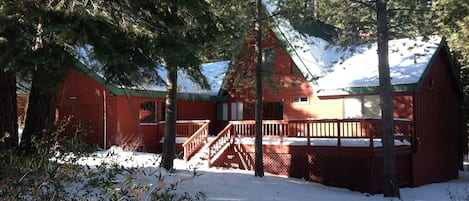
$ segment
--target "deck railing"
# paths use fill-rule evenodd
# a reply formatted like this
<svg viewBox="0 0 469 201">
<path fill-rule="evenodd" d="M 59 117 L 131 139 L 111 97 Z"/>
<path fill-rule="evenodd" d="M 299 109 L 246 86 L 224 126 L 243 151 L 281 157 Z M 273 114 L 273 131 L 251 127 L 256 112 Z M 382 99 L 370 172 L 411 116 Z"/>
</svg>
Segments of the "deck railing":
<svg viewBox="0 0 469 201">
<path fill-rule="evenodd" d="M 217 137 L 212 140 L 208 145 L 208 154 L 207 152 L 208 167 L 211 167 L 212 161 L 216 156 L 218 154 L 231 143 L 234 136 L 233 128 L 231 123 L 229 123 L 217 136 Z"/>
<path fill-rule="evenodd" d="M 183 143 L 182 146 L 184 150 L 184 160 L 187 162 L 190 158 L 191 157 L 200 150 L 207 141 L 208 137 L 208 130 L 210 121 L 205 121 L 205 122 L 198 130 L 194 132 L 192 136 Z M 188 130 L 190 129 L 185 129 Z"/>
<path fill-rule="evenodd" d="M 369 139 L 370 145 L 372 148 L 374 139 L 381 138 L 381 121 L 378 119 L 323 119 L 319 120 L 267 120 L 263 121 L 262 130 L 263 128 L 263 137 L 278 138 L 291 137 L 306 138 L 308 146 L 310 143 L 311 138 L 332 138 L 337 139 L 337 145 L 341 147 L 341 139 L 347 138 L 352 139 Z M 249 120 L 243 121 L 235 121 L 229 122 L 233 125 L 236 136 L 243 137 L 255 137 L 255 121 Z M 412 133 L 412 122 L 408 120 L 394 119 L 394 125 L 395 135 L 396 139 L 407 140 L 410 142 L 410 138 Z"/>
<path fill-rule="evenodd" d="M 176 123 L 176 136 L 179 137 L 190 137 L 198 130 L 203 126 L 206 124 L 207 124 L 211 121 L 207 120 L 178 120 Z M 164 130 L 166 122 L 164 121 L 160 121 L 162 122 L 159 122 L 160 129 L 160 133 L 164 133 Z"/>
</svg>

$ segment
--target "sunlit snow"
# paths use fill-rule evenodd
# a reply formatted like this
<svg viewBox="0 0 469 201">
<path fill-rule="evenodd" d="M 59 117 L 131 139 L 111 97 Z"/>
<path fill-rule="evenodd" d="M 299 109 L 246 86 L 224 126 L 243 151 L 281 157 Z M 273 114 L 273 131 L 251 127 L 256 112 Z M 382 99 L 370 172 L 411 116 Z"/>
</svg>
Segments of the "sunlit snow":
<svg viewBox="0 0 469 201">
<path fill-rule="evenodd" d="M 208 200 L 253 201 L 269 201 L 273 200 L 284 201 L 309 200 L 348 201 L 359 201 L 363 200 L 376 201 L 385 201 L 390 199 L 384 198 L 382 194 L 371 195 L 364 193 L 356 192 L 346 189 L 326 186 L 316 183 L 309 182 L 301 179 L 289 178 L 267 174 L 262 178 L 254 177 L 254 172 L 250 171 L 235 169 L 208 168 L 206 162 L 195 157 L 186 163 L 182 160 L 176 159 L 174 162 L 176 173 L 169 173 L 159 169 L 160 155 L 148 153 L 132 152 L 126 151 L 118 147 L 112 147 L 108 150 L 100 151 L 89 157 L 81 158 L 77 163 L 83 165 L 96 166 L 103 162 L 110 164 L 117 164 L 126 167 L 137 167 L 147 172 L 162 173 L 168 181 L 183 181 L 178 187 L 178 192 L 186 192 L 193 194 L 200 192 L 204 192 Z M 429 201 L 462 200 L 467 199 L 469 186 L 469 171 L 460 172 L 460 178 L 447 182 L 431 184 L 413 188 L 401 188 L 401 192 L 402 200 L 412 201 L 416 200 L 423 201 Z M 158 185 L 157 181 L 153 175 L 148 175 L 140 174 L 136 181 L 147 183 L 150 185 Z M 202 174 L 194 178 L 192 176 L 193 167 L 197 167 L 196 172 Z M 449 194 L 453 195 L 453 199 L 449 198 Z M 92 196 L 87 198 L 93 200 Z"/>
</svg>

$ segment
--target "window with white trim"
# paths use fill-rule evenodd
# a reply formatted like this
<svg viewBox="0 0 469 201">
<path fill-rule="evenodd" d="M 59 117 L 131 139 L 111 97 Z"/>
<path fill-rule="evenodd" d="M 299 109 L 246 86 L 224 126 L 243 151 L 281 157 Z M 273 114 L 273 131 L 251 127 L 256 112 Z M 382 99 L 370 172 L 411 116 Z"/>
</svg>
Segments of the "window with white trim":
<svg viewBox="0 0 469 201">
<path fill-rule="evenodd" d="M 140 103 L 139 108 L 139 122 L 143 124 L 148 123 L 156 123 L 156 102 L 154 101 L 148 101 Z"/>
<path fill-rule="evenodd" d="M 301 97 L 297 97 L 293 98 L 293 103 L 300 104 L 308 104 L 309 102 L 309 100 L 307 96 L 303 96 Z"/>
</svg>

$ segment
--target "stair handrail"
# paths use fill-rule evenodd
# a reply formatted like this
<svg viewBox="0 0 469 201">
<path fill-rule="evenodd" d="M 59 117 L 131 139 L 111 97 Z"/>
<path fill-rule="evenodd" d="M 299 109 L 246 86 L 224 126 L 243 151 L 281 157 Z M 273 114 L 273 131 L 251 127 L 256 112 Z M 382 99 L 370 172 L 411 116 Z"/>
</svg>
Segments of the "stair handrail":
<svg viewBox="0 0 469 201">
<path fill-rule="evenodd" d="M 208 128 L 210 121 L 204 121 L 204 124 L 182 144 L 182 146 L 184 150 L 184 159 L 186 162 L 196 153 L 203 147 L 204 143 L 206 143 L 208 138 Z"/>
<path fill-rule="evenodd" d="M 223 130 L 219 132 L 215 138 L 207 145 L 208 150 L 207 157 L 208 163 L 208 167 L 210 168 L 212 164 L 212 158 L 220 152 L 227 144 L 231 144 L 231 142 L 234 136 L 234 133 L 232 127 L 232 123 L 230 122 Z"/>
</svg>

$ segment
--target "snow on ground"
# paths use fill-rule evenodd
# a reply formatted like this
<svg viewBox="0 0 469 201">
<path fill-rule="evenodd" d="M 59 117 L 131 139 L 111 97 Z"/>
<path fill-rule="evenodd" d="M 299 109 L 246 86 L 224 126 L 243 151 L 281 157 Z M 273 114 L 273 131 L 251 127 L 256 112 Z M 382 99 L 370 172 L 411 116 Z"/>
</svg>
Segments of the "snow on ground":
<svg viewBox="0 0 469 201">
<path fill-rule="evenodd" d="M 174 165 L 177 171 L 174 173 L 166 173 L 162 171 L 166 178 L 173 181 L 180 180 L 184 181 L 178 187 L 178 191 L 194 194 L 198 192 L 203 192 L 207 195 L 207 200 L 229 201 L 268 200 L 286 201 L 301 200 L 323 200 L 336 201 L 371 200 L 369 201 L 390 200 L 383 198 L 383 194 L 371 195 L 352 191 L 345 189 L 325 186 L 320 184 L 308 182 L 300 179 L 282 177 L 269 174 L 262 178 L 254 177 L 254 173 L 251 171 L 232 169 L 210 168 L 196 158 L 186 163 L 182 160 L 176 159 Z M 460 179 L 454 180 L 447 182 L 431 184 L 414 188 L 401 188 L 402 199 L 407 201 L 442 200 L 467 200 L 469 195 L 469 173 L 467 169 L 465 172 L 460 172 Z M 108 150 L 98 152 L 93 156 L 80 159 L 78 163 L 84 165 L 95 166 L 104 161 L 108 163 L 113 162 L 126 167 L 138 167 L 152 171 L 159 171 L 158 165 L 159 165 L 160 156 L 156 154 L 125 151 L 117 147 L 112 147 Z M 149 178 L 139 178 L 144 182 L 156 182 L 153 176 L 146 176 Z M 197 167 L 196 172 L 202 174 L 194 178 L 191 176 L 193 167 Z M 449 194 L 454 195 L 455 199 L 450 199 Z"/>
</svg>

